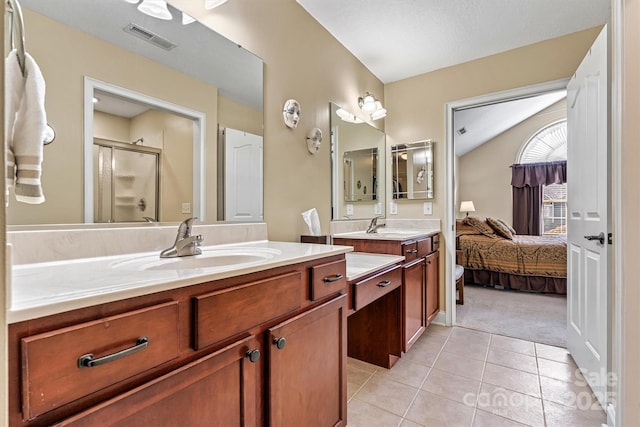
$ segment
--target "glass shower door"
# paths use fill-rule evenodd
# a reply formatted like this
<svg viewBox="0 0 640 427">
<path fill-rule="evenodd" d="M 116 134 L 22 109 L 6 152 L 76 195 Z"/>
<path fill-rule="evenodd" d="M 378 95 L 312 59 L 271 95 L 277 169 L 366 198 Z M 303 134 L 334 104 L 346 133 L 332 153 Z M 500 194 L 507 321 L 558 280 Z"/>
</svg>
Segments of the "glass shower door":
<svg viewBox="0 0 640 427">
<path fill-rule="evenodd" d="M 159 152 L 143 151 L 121 146 L 124 144 L 115 143 L 108 145 L 94 144 L 94 218 L 95 222 L 127 222 L 144 221 L 148 219 L 158 221 L 159 176 Z"/>
</svg>

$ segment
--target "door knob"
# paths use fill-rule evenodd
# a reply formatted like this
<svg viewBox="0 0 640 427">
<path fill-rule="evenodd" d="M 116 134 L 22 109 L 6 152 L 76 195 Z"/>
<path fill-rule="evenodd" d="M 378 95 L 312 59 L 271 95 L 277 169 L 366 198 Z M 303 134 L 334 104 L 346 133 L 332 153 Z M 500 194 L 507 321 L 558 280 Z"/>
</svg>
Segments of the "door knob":
<svg viewBox="0 0 640 427">
<path fill-rule="evenodd" d="M 600 232 L 599 235 L 590 235 L 584 236 L 584 238 L 590 241 L 594 240 L 598 240 L 601 245 L 604 245 L 605 241 L 605 234 L 602 232 Z"/>
</svg>

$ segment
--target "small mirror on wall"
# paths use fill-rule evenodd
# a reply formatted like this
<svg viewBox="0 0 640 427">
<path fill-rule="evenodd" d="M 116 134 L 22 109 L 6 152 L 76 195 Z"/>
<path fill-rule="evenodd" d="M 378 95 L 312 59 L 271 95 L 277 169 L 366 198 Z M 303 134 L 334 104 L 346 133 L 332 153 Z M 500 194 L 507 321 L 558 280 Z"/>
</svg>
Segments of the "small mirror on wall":
<svg viewBox="0 0 640 427">
<path fill-rule="evenodd" d="M 378 148 L 369 148 L 358 150 L 345 152 L 343 157 L 344 169 L 344 198 L 346 202 L 370 201 L 377 200 L 377 184 Z"/>
<path fill-rule="evenodd" d="M 392 174 L 392 195 L 393 199 L 434 199 L 434 141 L 430 140 L 425 140 L 411 143 L 391 146 Z"/>
</svg>

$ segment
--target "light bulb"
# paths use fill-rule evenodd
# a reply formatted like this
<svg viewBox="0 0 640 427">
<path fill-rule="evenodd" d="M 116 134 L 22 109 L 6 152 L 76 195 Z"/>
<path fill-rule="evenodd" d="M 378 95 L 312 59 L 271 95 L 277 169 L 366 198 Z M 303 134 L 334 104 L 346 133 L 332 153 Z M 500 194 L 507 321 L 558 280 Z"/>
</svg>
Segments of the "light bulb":
<svg viewBox="0 0 640 427">
<path fill-rule="evenodd" d="M 205 9 L 207 9 L 209 10 L 217 7 L 225 3 L 228 0 L 205 0 Z"/>
<path fill-rule="evenodd" d="M 375 98 L 370 94 L 366 94 L 363 99 L 363 102 L 361 108 L 363 112 L 367 113 L 371 113 L 375 111 L 376 109 Z"/>
<path fill-rule="evenodd" d="M 167 20 L 171 20 L 172 16 L 168 9 L 166 1 L 162 0 L 143 0 L 141 4 L 137 7 L 139 11 L 153 17 L 160 19 Z"/>
</svg>

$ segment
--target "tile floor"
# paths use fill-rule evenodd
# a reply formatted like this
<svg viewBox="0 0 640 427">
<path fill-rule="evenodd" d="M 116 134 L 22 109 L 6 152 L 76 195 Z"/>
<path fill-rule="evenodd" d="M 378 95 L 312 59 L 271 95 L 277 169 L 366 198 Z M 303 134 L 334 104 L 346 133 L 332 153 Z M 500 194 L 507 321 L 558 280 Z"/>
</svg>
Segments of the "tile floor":
<svg viewBox="0 0 640 427">
<path fill-rule="evenodd" d="M 499 427 L 504 426 L 599 427 L 606 422 L 606 416 L 582 378 L 570 356 L 565 349 L 463 328 L 432 325 L 390 371 L 355 359 L 348 358 L 348 427 L 391 427 L 448 426 Z"/>
</svg>

